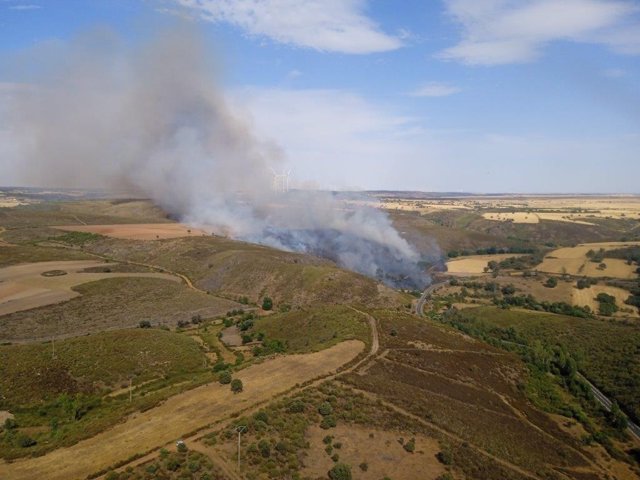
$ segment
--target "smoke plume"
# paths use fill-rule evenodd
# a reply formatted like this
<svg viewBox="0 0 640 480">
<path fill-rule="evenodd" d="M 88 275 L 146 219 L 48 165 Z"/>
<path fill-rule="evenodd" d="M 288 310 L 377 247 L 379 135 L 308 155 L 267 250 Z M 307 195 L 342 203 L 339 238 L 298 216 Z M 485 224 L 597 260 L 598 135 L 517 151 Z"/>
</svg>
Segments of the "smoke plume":
<svg viewBox="0 0 640 480">
<path fill-rule="evenodd" d="M 43 62 L 38 53 L 31 52 L 27 62 L 38 66 L 29 87 L 15 93 L 9 112 L 9 126 L 19 154 L 13 161 L 27 183 L 40 185 L 76 187 L 95 186 L 124 189 L 147 196 L 180 220 L 237 238 L 293 251 L 304 252 L 331 258 L 344 267 L 400 286 L 423 287 L 428 279 L 418 266 L 420 256 L 397 232 L 386 215 L 378 209 L 360 207 L 344 198 L 328 192 L 296 191 L 278 194 L 272 191 L 272 168 L 279 169 L 283 155 L 277 146 L 255 138 L 246 122 L 231 110 L 216 83 L 216 71 L 192 25 L 172 28 L 133 48 L 108 31 L 95 31 L 80 37 L 70 44 L 47 52 L 49 61 Z"/>
</svg>

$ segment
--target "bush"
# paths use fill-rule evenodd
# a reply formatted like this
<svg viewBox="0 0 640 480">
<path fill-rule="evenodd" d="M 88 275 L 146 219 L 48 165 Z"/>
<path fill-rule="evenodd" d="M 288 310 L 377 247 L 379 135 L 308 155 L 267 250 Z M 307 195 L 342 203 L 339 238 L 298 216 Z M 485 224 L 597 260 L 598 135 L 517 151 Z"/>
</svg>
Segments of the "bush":
<svg viewBox="0 0 640 480">
<path fill-rule="evenodd" d="M 339 460 L 339 455 L 340 454 L 336 453 L 331 456 L 332 461 L 333 461 L 337 463 Z"/>
<path fill-rule="evenodd" d="M 17 440 L 18 445 L 22 448 L 27 448 L 36 445 L 36 441 L 30 437 L 26 435 L 20 435 Z"/>
<path fill-rule="evenodd" d="M 227 370 L 220 372 L 219 379 L 219 383 L 224 385 L 232 383 L 232 377 L 231 373 Z"/>
<path fill-rule="evenodd" d="M 231 382 L 231 391 L 234 393 L 239 393 L 243 391 L 243 384 L 241 380 L 239 379 L 233 379 Z"/>
<path fill-rule="evenodd" d="M 191 323 L 195 325 L 199 324 L 202 322 L 202 318 L 200 314 L 196 314 L 191 317 Z"/>
<path fill-rule="evenodd" d="M 288 412 L 291 413 L 301 413 L 303 412 L 305 408 L 305 404 L 300 400 L 295 400 L 289 404 L 288 408 Z"/>
<path fill-rule="evenodd" d="M 349 465 L 342 463 L 337 463 L 330 471 L 329 469 L 328 475 L 331 480 L 351 480 L 352 478 L 351 469 Z"/>
<path fill-rule="evenodd" d="M 450 451 L 448 450 L 443 450 L 438 453 L 436 457 L 442 464 L 447 465 L 451 465 L 453 462 L 453 457 Z"/>
<path fill-rule="evenodd" d="M 151 328 L 151 322 L 148 320 L 143 320 L 139 322 L 138 327 L 141 328 Z"/>
<path fill-rule="evenodd" d="M 328 415 L 324 417 L 323 418 L 320 424 L 320 427 L 324 429 L 334 428 L 337 424 L 335 417 L 331 415 Z"/>
<path fill-rule="evenodd" d="M 272 309 L 273 307 L 273 302 L 271 298 L 269 297 L 264 297 L 262 304 L 262 309 L 267 311 Z"/>
<path fill-rule="evenodd" d="M 18 425 L 16 421 L 12 418 L 8 418 L 4 421 L 3 428 L 6 430 L 12 430 L 18 427 Z"/>
<path fill-rule="evenodd" d="M 261 410 L 262 411 L 257 412 L 253 417 L 256 421 L 260 421 L 265 423 L 268 424 L 268 416 L 266 412 Z"/>
<path fill-rule="evenodd" d="M 327 445 L 330 445 L 332 442 L 334 437 L 330 435 L 328 435 L 323 438 L 323 443 Z"/>
<path fill-rule="evenodd" d="M 359 466 L 359 468 L 362 470 L 360 471 L 366 472 L 368 469 L 368 464 L 366 462 L 362 462 Z"/>
<path fill-rule="evenodd" d="M 318 407 L 318 411 L 321 415 L 325 416 L 329 415 L 333 413 L 333 409 L 332 405 L 328 402 L 324 402 Z"/>
<path fill-rule="evenodd" d="M 403 445 L 404 450 L 410 453 L 413 453 L 415 450 L 415 438 L 411 438 L 410 440 Z"/>
<path fill-rule="evenodd" d="M 270 457 L 271 450 L 270 447 L 269 443 L 265 440 L 261 440 L 258 444 L 258 448 L 262 457 L 266 458 Z"/>
<path fill-rule="evenodd" d="M 558 282 L 557 278 L 555 277 L 549 277 L 545 283 L 544 286 L 548 288 L 554 288 L 557 286 Z"/>
</svg>

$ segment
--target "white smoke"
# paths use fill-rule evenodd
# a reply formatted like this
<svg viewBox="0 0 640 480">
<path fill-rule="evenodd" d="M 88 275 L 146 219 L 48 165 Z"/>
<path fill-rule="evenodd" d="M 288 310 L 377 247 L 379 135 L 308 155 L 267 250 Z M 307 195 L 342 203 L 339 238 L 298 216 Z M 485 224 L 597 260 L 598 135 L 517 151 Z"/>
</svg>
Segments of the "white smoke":
<svg viewBox="0 0 640 480">
<path fill-rule="evenodd" d="M 85 187 L 92 186 L 125 188 L 134 193 L 145 195 L 182 221 L 211 228 L 238 238 L 285 249 L 327 256 L 347 268 L 394 283 L 424 284 L 426 278 L 417 266 L 420 257 L 392 226 L 387 216 L 378 209 L 358 207 L 328 192 L 299 191 L 277 196 L 271 189 L 271 168 L 279 168 L 283 155 L 277 146 L 257 139 L 242 119 L 228 107 L 222 91 L 216 86 L 215 69 L 192 25 L 182 25 L 165 31 L 138 47 L 130 48 L 109 32 L 97 31 L 83 36 L 56 52 L 55 60 L 36 74 L 33 87 L 17 92 L 9 109 L 8 121 L 19 155 L 10 160 L 25 182 L 47 186 Z M 36 66 L 41 58 L 36 51 L 25 57 Z"/>
</svg>

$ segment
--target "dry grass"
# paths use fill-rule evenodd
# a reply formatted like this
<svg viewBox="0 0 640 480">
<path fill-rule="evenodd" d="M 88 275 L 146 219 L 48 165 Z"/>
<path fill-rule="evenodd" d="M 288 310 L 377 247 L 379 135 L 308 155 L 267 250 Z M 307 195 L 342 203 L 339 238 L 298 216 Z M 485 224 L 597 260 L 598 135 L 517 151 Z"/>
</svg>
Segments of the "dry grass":
<svg viewBox="0 0 640 480">
<path fill-rule="evenodd" d="M 630 295 L 629 291 L 617 287 L 602 285 L 594 285 L 589 288 L 581 289 L 574 288 L 572 291 L 572 304 L 582 306 L 589 306 L 594 312 L 598 312 L 599 304 L 596 300 L 597 294 L 604 293 L 615 297 L 617 306 L 624 310 L 616 313 L 615 316 L 632 317 L 640 317 L 638 310 L 625 304 Z"/>
<path fill-rule="evenodd" d="M 175 396 L 156 408 L 131 416 L 127 421 L 93 437 L 68 448 L 59 449 L 42 457 L 20 460 L 10 464 L 0 463 L 0 478 L 10 478 L 14 480 L 30 480 L 34 478 L 46 478 L 50 480 L 64 480 L 81 478 L 128 458 L 136 452 L 144 452 L 164 445 L 179 438 L 188 433 L 284 392 L 296 385 L 321 375 L 328 374 L 354 358 L 362 351 L 364 344 L 358 341 L 348 341 L 317 353 L 279 357 L 251 366 L 235 375 L 243 381 L 245 391 L 235 396 L 226 385 L 209 384 Z"/>
<path fill-rule="evenodd" d="M 448 273 L 455 275 L 473 275 L 485 273 L 484 269 L 485 269 L 490 261 L 494 261 L 499 262 L 508 258 L 521 256 L 516 254 L 497 254 L 495 255 L 477 255 L 467 256 L 448 261 L 446 265 Z"/>
<path fill-rule="evenodd" d="M 87 273 L 82 271 L 87 268 L 100 267 L 108 268 L 112 265 L 90 260 L 88 261 L 68 261 L 31 263 L 12 266 L 0 269 L 0 316 L 65 301 L 80 295 L 81 294 L 71 288 L 81 284 L 109 278 L 122 277 L 143 277 L 163 279 L 180 282 L 179 278 L 168 274 L 156 273 L 116 273 L 97 272 Z M 61 275 L 53 276 L 43 276 L 43 273 L 56 270 L 67 273 Z"/>
<path fill-rule="evenodd" d="M 387 476 L 395 480 L 434 479 L 445 472 L 444 466 L 437 460 L 436 454 L 441 450 L 437 440 L 421 435 L 415 435 L 415 453 L 408 453 L 398 441 L 402 435 L 397 432 L 381 430 L 354 425 L 341 425 L 329 431 L 314 425 L 309 428 L 306 436 L 310 443 L 310 451 L 301 474 L 310 478 L 323 478 L 334 463 L 325 451 L 326 445 L 321 441 L 328 433 L 334 437 L 333 444 L 337 442 L 341 443 L 341 448 L 332 450 L 339 455 L 341 462 L 351 465 L 354 477 L 363 480 L 378 480 Z M 364 462 L 368 465 L 366 472 L 357 467 Z M 404 441 L 410 441 L 405 436 Z"/>
<path fill-rule="evenodd" d="M 56 226 L 55 228 L 66 231 L 73 231 L 98 234 L 114 238 L 136 240 L 152 240 L 176 238 L 195 236 L 210 235 L 211 232 L 181 224 L 173 223 L 163 223 L 159 224 L 130 224 L 108 225 L 84 225 Z"/>
<path fill-rule="evenodd" d="M 635 271 L 637 267 L 633 265 L 628 265 L 626 261 L 619 259 L 607 258 L 603 260 L 606 265 L 606 269 L 600 269 L 598 263 L 591 262 L 587 255 L 590 250 L 597 251 L 600 249 L 611 250 L 640 244 L 640 242 L 601 242 L 595 243 L 581 244 L 575 247 L 560 248 L 549 253 L 537 268 L 541 272 L 560 274 L 566 273 L 571 275 L 593 277 L 608 277 L 624 279 L 633 279 L 637 277 Z"/>
</svg>

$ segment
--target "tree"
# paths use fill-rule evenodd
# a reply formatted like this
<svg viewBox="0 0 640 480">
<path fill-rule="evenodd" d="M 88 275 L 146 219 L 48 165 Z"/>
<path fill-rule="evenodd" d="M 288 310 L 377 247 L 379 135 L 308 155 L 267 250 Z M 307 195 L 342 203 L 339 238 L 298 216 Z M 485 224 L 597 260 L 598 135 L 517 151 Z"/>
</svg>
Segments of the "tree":
<svg viewBox="0 0 640 480">
<path fill-rule="evenodd" d="M 612 405 L 611 410 L 609 413 L 609 418 L 611 425 L 615 428 L 620 431 L 624 431 L 628 426 L 628 420 L 625 414 L 621 410 L 615 400 Z"/>
<path fill-rule="evenodd" d="M 555 277 L 549 277 L 545 283 L 545 287 L 550 288 L 554 288 L 557 286 L 558 282 L 557 278 Z"/>
<path fill-rule="evenodd" d="M 318 411 L 321 415 L 325 416 L 329 415 L 333 413 L 333 409 L 332 405 L 328 402 L 324 402 L 318 407 Z"/>
<path fill-rule="evenodd" d="M 328 475 L 331 480 L 351 480 L 352 478 L 351 468 L 349 465 L 342 463 L 337 463 L 330 471 L 329 469 Z"/>
<path fill-rule="evenodd" d="M 220 372 L 219 379 L 219 383 L 225 385 L 223 384 L 228 384 L 232 383 L 232 377 L 231 373 L 227 370 Z"/>
<path fill-rule="evenodd" d="M 233 379 L 231 382 L 231 391 L 234 393 L 239 393 L 243 391 L 243 382 L 239 379 Z"/>
<path fill-rule="evenodd" d="M 267 311 L 272 309 L 273 307 L 273 302 L 271 298 L 269 297 L 264 297 L 262 305 L 262 309 Z"/>
</svg>

